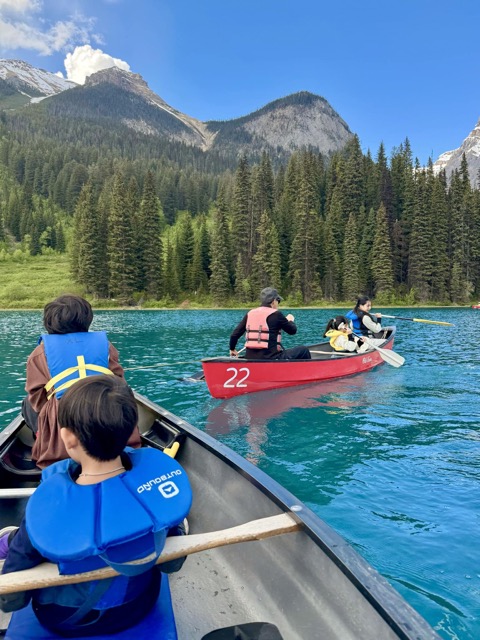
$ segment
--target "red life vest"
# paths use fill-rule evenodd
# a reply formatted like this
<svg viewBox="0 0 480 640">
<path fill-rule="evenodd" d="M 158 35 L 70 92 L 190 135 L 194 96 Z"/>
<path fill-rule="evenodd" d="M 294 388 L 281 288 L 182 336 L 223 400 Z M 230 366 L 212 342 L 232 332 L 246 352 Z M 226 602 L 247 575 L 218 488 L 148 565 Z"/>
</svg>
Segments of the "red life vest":
<svg viewBox="0 0 480 640">
<path fill-rule="evenodd" d="M 246 340 L 245 347 L 248 349 L 267 349 L 269 346 L 270 331 L 267 322 L 267 318 L 277 310 L 270 307 L 261 306 L 248 312 L 246 328 Z M 277 336 L 277 349 L 280 350 L 281 336 L 281 332 L 279 332 Z"/>
</svg>

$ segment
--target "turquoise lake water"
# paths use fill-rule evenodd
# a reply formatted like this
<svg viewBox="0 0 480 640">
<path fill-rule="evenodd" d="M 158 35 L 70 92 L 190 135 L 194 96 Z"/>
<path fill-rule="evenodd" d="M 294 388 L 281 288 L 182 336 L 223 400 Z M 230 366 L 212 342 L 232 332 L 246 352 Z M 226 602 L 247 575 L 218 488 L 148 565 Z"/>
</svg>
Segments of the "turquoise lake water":
<svg viewBox="0 0 480 640">
<path fill-rule="evenodd" d="M 92 329 L 106 330 L 119 351 L 127 379 L 136 390 L 227 444 L 276 479 L 330 524 L 414 606 L 445 639 L 480 639 L 480 434 L 479 419 L 480 359 L 480 311 L 468 309 L 394 309 L 385 313 L 453 322 L 456 328 L 398 321 L 395 350 L 407 359 L 400 370 L 384 364 L 372 371 L 339 380 L 284 390 L 258 393 L 224 401 L 212 400 L 204 384 L 181 381 L 200 370 L 200 357 L 228 354 L 228 334 L 244 314 L 240 311 L 133 311 L 97 312 Z M 25 362 L 42 330 L 40 312 L 0 312 L 0 429 L 17 414 L 24 394 Z M 328 319 L 337 312 L 324 310 L 294 310 L 299 329 L 297 336 L 285 339 L 286 346 L 318 342 Z M 136 368 L 161 363 L 186 363 L 140 370 Z"/>
</svg>

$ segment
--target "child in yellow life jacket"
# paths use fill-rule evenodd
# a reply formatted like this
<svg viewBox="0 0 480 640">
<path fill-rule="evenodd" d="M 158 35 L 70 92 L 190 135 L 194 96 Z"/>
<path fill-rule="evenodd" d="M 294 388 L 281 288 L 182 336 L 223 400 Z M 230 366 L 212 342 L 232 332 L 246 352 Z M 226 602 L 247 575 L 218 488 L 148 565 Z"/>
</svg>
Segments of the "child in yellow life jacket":
<svg viewBox="0 0 480 640">
<path fill-rule="evenodd" d="M 348 320 L 345 316 L 337 316 L 337 317 L 330 319 L 325 330 L 324 337 L 330 338 L 330 344 L 335 351 L 346 351 L 350 352 L 359 351 L 365 351 L 367 347 L 362 340 L 352 334 L 352 330 Z"/>
</svg>

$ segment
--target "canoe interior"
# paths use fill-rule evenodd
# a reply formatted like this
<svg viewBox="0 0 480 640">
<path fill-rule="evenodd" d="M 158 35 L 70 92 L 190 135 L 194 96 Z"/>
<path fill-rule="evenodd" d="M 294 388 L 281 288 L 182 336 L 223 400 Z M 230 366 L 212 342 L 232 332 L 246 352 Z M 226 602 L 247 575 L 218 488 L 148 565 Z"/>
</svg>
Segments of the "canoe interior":
<svg viewBox="0 0 480 640">
<path fill-rule="evenodd" d="M 292 512 L 302 524 L 302 531 L 260 541 L 245 543 L 203 552 L 188 558 L 181 571 L 170 577 L 179 640 L 198 640 L 214 629 L 250 622 L 270 622 L 277 626 L 284 640 L 297 639 L 362 640 L 403 638 L 409 640 L 439 638 L 421 617 L 340 537 L 291 494 L 251 464 L 220 443 L 142 397 L 137 395 L 140 415 L 139 422 L 144 444 L 162 449 L 176 439 L 182 442 L 177 458 L 187 471 L 193 488 L 194 500 L 189 519 L 191 533 L 214 531 L 287 511 Z M 20 470 L 14 483 L 15 472 L 2 466 L 0 474 L 1 486 L 33 486 L 35 469 Z M 2 499 L 2 524 L 19 522 L 26 500 Z M 19 444 L 9 448 L 10 459 L 18 462 L 17 451 L 26 453 L 24 465 L 28 465 L 28 432 L 19 424 L 17 428 Z M 0 454 L 7 448 L 0 434 Z"/>
</svg>

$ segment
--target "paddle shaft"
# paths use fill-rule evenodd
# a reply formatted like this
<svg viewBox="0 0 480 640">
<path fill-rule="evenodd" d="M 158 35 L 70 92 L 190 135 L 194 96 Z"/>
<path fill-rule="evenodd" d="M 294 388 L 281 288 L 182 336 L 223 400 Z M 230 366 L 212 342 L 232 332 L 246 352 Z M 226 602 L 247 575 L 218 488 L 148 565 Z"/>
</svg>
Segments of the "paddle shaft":
<svg viewBox="0 0 480 640">
<path fill-rule="evenodd" d="M 449 326 L 455 326 L 451 323 L 442 321 L 435 321 L 423 319 L 413 318 L 400 317 L 398 316 L 386 315 L 382 313 L 382 317 L 400 320 L 416 322 L 433 324 Z"/>
<path fill-rule="evenodd" d="M 206 533 L 171 537 L 167 538 L 163 552 L 157 561 L 158 564 L 206 550 L 238 543 L 264 539 L 270 537 L 299 530 L 300 526 L 287 512 L 282 514 L 256 520 L 228 529 Z M 70 575 L 60 575 L 56 564 L 44 563 L 31 569 L 0 575 L 0 595 L 29 590 L 104 579 L 119 575 L 116 571 L 108 567 L 80 574 Z M 128 564 L 143 564 L 151 558 L 145 558 Z"/>
</svg>

